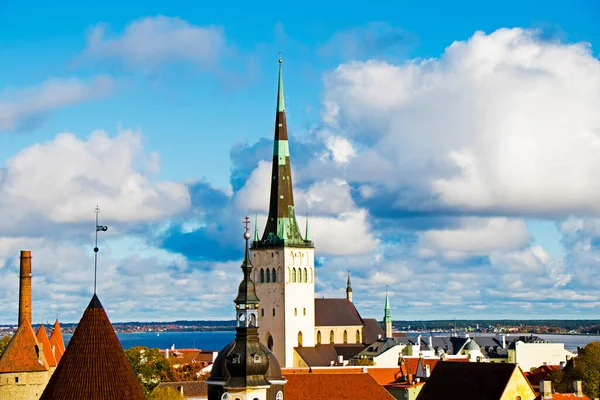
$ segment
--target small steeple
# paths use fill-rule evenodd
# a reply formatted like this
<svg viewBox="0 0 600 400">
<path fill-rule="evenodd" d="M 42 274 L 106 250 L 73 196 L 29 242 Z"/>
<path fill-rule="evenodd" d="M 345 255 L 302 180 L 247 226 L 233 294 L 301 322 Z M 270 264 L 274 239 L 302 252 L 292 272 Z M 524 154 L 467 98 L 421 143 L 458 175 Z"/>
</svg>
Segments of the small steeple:
<svg viewBox="0 0 600 400">
<path fill-rule="evenodd" d="M 253 242 L 253 248 L 262 247 L 277 247 L 281 246 L 302 247 L 313 247 L 312 242 L 302 236 L 295 214 L 290 156 L 289 149 L 284 96 L 282 70 L 282 61 L 280 56 L 279 61 L 279 71 L 277 95 L 277 105 L 275 125 L 269 210 L 265 229 L 261 239 Z"/>
<path fill-rule="evenodd" d="M 304 240 L 306 241 L 310 241 L 309 228 L 309 221 L 308 214 L 307 212 L 306 217 L 305 235 Z"/>
<path fill-rule="evenodd" d="M 388 291 L 386 290 L 385 304 L 384 309 L 384 316 L 385 332 L 386 338 L 391 338 L 392 336 L 392 326 L 391 309 L 389 300 Z"/>
<path fill-rule="evenodd" d="M 348 301 L 352 302 L 352 290 L 350 276 L 350 271 L 348 271 L 348 275 L 346 292 L 347 298 Z"/>
</svg>

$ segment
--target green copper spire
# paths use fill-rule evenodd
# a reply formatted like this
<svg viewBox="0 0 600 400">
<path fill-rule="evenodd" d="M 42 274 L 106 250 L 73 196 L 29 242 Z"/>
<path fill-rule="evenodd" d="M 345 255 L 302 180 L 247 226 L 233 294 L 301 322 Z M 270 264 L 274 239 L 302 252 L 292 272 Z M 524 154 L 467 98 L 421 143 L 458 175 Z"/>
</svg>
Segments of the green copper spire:
<svg viewBox="0 0 600 400">
<path fill-rule="evenodd" d="M 309 231 L 309 227 L 308 212 L 306 215 L 306 220 L 305 235 L 304 239 L 305 241 L 309 241 L 311 240 L 310 238 Z"/>
<path fill-rule="evenodd" d="M 391 309 L 388 295 L 388 291 L 386 289 L 386 294 L 384 310 L 385 314 L 384 318 L 384 322 L 390 322 L 392 321 L 391 316 Z"/>
<path fill-rule="evenodd" d="M 281 54 L 280 52 L 279 63 L 279 75 L 278 88 L 277 109 L 278 112 L 285 112 L 284 95 L 283 85 L 282 72 L 282 63 Z"/>
<path fill-rule="evenodd" d="M 256 242 L 260 241 L 259 240 L 258 231 L 257 217 L 257 214 L 255 214 L 255 222 L 254 237 L 253 241 Z"/>
</svg>

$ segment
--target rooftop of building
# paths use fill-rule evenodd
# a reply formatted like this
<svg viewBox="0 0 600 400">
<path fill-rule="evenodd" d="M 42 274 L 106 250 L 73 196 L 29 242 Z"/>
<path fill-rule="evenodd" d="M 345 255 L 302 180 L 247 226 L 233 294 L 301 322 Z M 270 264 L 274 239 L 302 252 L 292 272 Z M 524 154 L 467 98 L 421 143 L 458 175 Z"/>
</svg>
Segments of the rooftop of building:
<svg viewBox="0 0 600 400">
<path fill-rule="evenodd" d="M 298 373 L 286 375 L 287 382 L 285 389 L 286 400 L 354 400 L 358 399 L 381 400 L 391 400 L 395 398 L 370 375 L 366 373 Z"/>
</svg>

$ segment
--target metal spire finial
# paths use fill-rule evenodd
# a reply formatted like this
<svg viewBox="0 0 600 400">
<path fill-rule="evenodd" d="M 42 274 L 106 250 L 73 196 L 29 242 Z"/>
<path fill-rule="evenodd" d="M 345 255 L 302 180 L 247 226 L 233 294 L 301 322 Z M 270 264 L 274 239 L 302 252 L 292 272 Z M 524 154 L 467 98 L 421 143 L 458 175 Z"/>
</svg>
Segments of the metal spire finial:
<svg viewBox="0 0 600 400">
<path fill-rule="evenodd" d="M 107 231 L 108 227 L 106 226 L 98 225 L 99 214 L 100 210 L 98 206 L 98 204 L 95 209 L 96 217 L 95 243 L 94 252 L 94 294 L 96 294 L 97 280 L 97 268 L 98 250 L 99 252 L 98 245 L 98 232 L 101 231 Z"/>
</svg>

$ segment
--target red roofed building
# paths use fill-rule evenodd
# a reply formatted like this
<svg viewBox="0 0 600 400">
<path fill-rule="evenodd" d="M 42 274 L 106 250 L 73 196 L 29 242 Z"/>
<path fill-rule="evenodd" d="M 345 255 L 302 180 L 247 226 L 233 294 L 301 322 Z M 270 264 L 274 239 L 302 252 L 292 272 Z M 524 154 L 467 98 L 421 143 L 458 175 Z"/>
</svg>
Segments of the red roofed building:
<svg viewBox="0 0 600 400">
<path fill-rule="evenodd" d="M 42 393 L 56 365 L 56 360 L 51 357 L 52 353 L 50 344 L 44 330 L 39 341 L 31 325 L 31 251 L 21 250 L 19 297 L 19 326 L 0 359 L 0 399 L 23 400 L 37 400 Z M 49 362 L 54 366 L 50 367 Z"/>
<path fill-rule="evenodd" d="M 38 341 L 42 346 L 43 352 L 44 352 L 44 356 L 50 368 L 54 371 L 58 363 L 54 355 L 54 350 L 48 338 L 47 333 L 43 324 L 38 328 L 38 331 L 36 337 Z"/>
<path fill-rule="evenodd" d="M 62 358 L 55 372 L 52 376 L 42 395 L 40 400 L 69 400 L 73 399 L 108 400 L 146 400 L 143 391 L 129 363 L 105 311 L 96 294 L 94 294 L 78 325 Z"/>
<path fill-rule="evenodd" d="M 284 375 L 287 381 L 286 388 L 286 400 L 329 400 L 333 399 L 338 400 L 390 400 L 395 398 L 372 377 L 367 373 L 296 373 Z"/>
<path fill-rule="evenodd" d="M 55 322 L 52 332 L 49 339 L 51 346 L 53 346 L 54 354 L 57 362 L 60 362 L 60 360 L 65 351 L 64 340 L 61 331 L 60 325 L 58 319 Z"/>
</svg>

